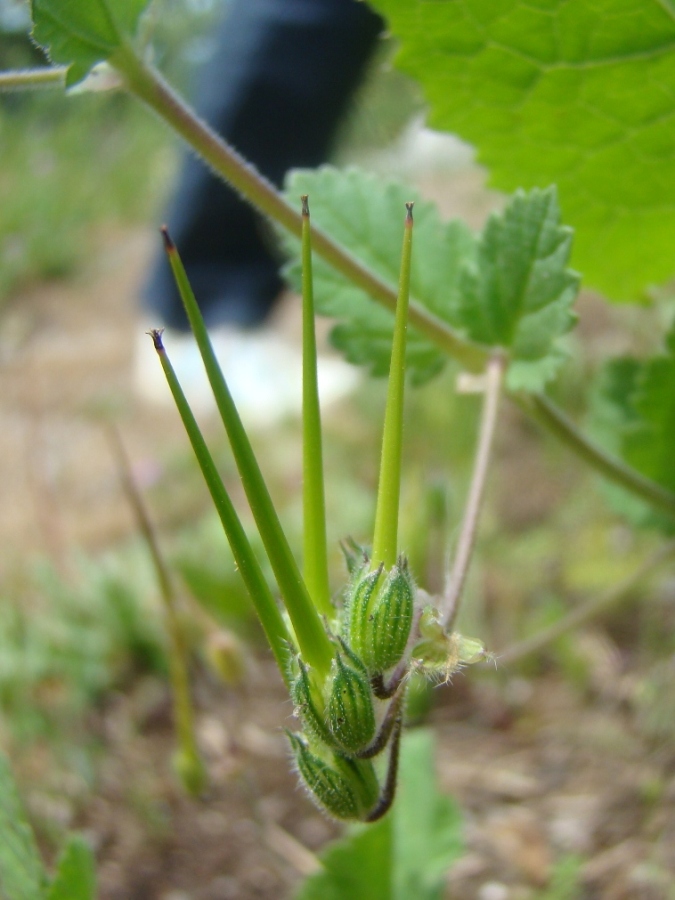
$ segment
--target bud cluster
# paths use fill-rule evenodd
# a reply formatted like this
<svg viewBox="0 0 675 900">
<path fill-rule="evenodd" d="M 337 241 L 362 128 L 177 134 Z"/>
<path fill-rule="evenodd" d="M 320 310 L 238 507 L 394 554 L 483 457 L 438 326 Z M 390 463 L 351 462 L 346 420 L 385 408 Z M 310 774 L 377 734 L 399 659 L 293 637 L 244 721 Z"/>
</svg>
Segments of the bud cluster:
<svg viewBox="0 0 675 900">
<path fill-rule="evenodd" d="M 383 566 L 372 568 L 368 556 L 361 551 L 358 559 L 352 551 L 346 555 L 350 576 L 344 607 L 338 612 L 331 636 L 335 651 L 329 675 L 321 680 L 299 655 L 293 660 L 291 690 L 295 713 L 302 725 L 302 733 L 288 734 L 297 771 L 318 806 L 335 818 L 372 821 L 386 812 L 393 798 L 398 746 L 407 676 L 414 669 L 438 681 L 440 672 L 446 677 L 464 662 L 476 661 L 461 651 L 459 635 L 445 635 L 431 606 L 416 610 L 416 597 L 427 597 L 423 591 L 417 591 L 404 556 L 386 573 Z M 388 772 L 381 785 L 373 760 L 388 749 Z M 472 652 L 479 655 L 472 642 Z"/>
</svg>

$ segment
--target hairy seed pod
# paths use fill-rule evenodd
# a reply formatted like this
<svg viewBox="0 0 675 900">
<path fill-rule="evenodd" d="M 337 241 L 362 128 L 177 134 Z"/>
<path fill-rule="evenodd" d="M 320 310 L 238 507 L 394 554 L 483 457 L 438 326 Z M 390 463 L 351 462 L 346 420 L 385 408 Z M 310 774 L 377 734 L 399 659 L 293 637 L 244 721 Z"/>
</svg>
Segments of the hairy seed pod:
<svg viewBox="0 0 675 900">
<path fill-rule="evenodd" d="M 377 598 L 372 611 L 372 668 L 377 671 L 387 670 L 400 661 L 404 653 L 412 624 L 414 609 L 414 587 L 407 565 L 404 561 L 393 567 L 384 585 Z"/>
<path fill-rule="evenodd" d="M 358 797 L 358 786 L 352 787 L 347 771 L 341 773 L 312 752 L 301 736 L 289 732 L 288 735 L 297 768 L 302 780 L 318 806 L 337 819 L 348 820 L 360 819 L 364 811 Z"/>
<path fill-rule="evenodd" d="M 412 624 L 414 608 L 414 586 L 405 560 L 401 560 L 391 570 L 381 585 L 382 568 L 370 573 L 361 580 L 354 590 L 347 613 L 347 639 L 352 650 L 361 660 L 371 675 L 387 670 L 400 661 L 404 653 Z"/>
<path fill-rule="evenodd" d="M 346 642 L 359 659 L 369 668 L 366 658 L 369 653 L 370 634 L 369 619 L 371 612 L 371 602 L 383 570 L 381 565 L 378 569 L 370 572 L 356 581 L 349 598 L 346 613 L 346 619 L 345 638 Z"/>
<path fill-rule="evenodd" d="M 344 752 L 349 755 L 354 755 L 368 747 L 375 735 L 376 726 L 370 682 L 362 667 L 355 668 L 345 663 L 341 654 L 338 654 L 335 663 L 336 670 L 333 680 L 332 689 L 327 708 L 328 723 L 332 736 Z"/>
<path fill-rule="evenodd" d="M 318 690 L 313 684 L 309 671 L 302 660 L 298 658 L 299 674 L 291 685 L 290 691 L 295 713 L 310 736 L 316 740 L 338 749 L 327 726 L 323 702 Z"/>
</svg>

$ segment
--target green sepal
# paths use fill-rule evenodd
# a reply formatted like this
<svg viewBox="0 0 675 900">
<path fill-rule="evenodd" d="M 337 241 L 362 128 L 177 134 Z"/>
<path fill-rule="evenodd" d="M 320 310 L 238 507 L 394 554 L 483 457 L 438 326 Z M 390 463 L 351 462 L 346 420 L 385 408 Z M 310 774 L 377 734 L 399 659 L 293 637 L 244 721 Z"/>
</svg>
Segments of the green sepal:
<svg viewBox="0 0 675 900">
<path fill-rule="evenodd" d="M 381 788 L 373 763 L 370 759 L 364 760 L 351 758 L 334 754 L 333 761 L 337 771 L 343 775 L 357 795 L 361 808 L 361 820 L 366 820 L 368 815 L 380 800 Z"/>
<path fill-rule="evenodd" d="M 290 692 L 295 714 L 300 720 L 305 731 L 315 740 L 337 749 L 332 739 L 326 720 L 325 705 L 320 692 L 314 683 L 307 667 L 300 658 L 297 658 L 299 673 L 291 685 Z"/>
<path fill-rule="evenodd" d="M 371 687 L 367 676 L 360 664 L 358 668 L 346 664 L 341 654 L 338 654 L 335 661 L 335 673 L 327 709 L 329 728 L 334 739 L 346 754 L 353 755 L 367 748 L 375 736 L 376 726 Z"/>
<path fill-rule="evenodd" d="M 363 573 L 364 567 L 368 564 L 369 558 L 369 554 L 368 550 L 357 542 L 351 537 L 340 542 L 340 546 L 344 556 L 349 576 L 353 580 Z"/>
<path fill-rule="evenodd" d="M 363 807 L 359 795 L 362 789 L 361 778 L 355 778 L 356 772 L 352 767 L 343 768 L 342 772 L 333 767 L 310 750 L 302 736 L 287 732 L 297 769 L 302 781 L 316 804 L 331 816 L 343 820 L 360 820 L 366 811 Z M 353 779 L 355 783 L 349 783 Z"/>
<path fill-rule="evenodd" d="M 438 611 L 429 605 L 422 612 L 418 628 L 420 639 L 412 649 L 412 655 L 419 665 L 417 671 L 426 678 L 444 682 L 448 681 L 453 674 L 464 666 L 482 662 L 491 658 L 482 641 L 462 635 L 457 632 L 446 633 Z"/>
</svg>

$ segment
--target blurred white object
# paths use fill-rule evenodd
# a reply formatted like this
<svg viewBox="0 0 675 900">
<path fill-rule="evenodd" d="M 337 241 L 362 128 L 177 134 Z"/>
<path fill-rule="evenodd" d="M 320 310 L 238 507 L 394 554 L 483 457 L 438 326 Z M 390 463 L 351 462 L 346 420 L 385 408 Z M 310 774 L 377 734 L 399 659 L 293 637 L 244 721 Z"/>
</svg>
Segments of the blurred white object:
<svg viewBox="0 0 675 900">
<path fill-rule="evenodd" d="M 95 65 L 89 72 L 84 79 L 68 89 L 67 93 L 72 95 L 93 92 L 101 92 L 119 89 L 123 86 L 123 80 L 119 73 L 111 66 L 106 62 L 102 62 Z"/>
<path fill-rule="evenodd" d="M 381 172 L 399 176 L 408 175 L 418 172 L 444 172 L 465 169 L 473 164 L 475 155 L 474 147 L 451 134 L 435 131 L 425 126 L 423 115 L 413 118 L 398 139 L 388 148 L 376 151 L 366 159 L 365 164 Z"/>
<path fill-rule="evenodd" d="M 248 331 L 229 328 L 218 328 L 209 332 L 213 347 L 238 410 L 245 425 L 251 427 L 269 427 L 290 416 L 300 416 L 302 409 L 302 357 L 297 349 L 272 330 L 258 329 Z M 213 413 L 217 409 L 196 343 L 192 334 L 165 329 L 163 335 L 165 349 L 194 413 Z M 135 386 L 137 395 L 145 402 L 158 405 L 173 405 L 173 399 L 149 337 L 141 332 L 135 354 Z M 339 359 L 318 357 L 318 384 L 322 409 L 352 393 L 360 378 L 358 369 Z"/>
</svg>

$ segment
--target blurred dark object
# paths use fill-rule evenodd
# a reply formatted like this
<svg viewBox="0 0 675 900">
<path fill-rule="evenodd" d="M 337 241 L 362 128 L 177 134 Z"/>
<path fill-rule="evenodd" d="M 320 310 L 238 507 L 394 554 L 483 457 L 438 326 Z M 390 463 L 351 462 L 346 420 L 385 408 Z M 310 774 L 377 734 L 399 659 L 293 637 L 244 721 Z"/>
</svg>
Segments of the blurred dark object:
<svg viewBox="0 0 675 900">
<path fill-rule="evenodd" d="M 359 85 L 383 27 L 383 21 L 359 0 L 235 0 L 229 4 L 218 34 L 218 50 L 206 64 L 196 94 L 197 112 L 278 187 L 291 167 L 314 167 L 326 160 L 347 105 Z M 186 156 L 167 219 L 208 325 L 256 326 L 264 320 L 282 288 L 279 265 L 266 224 L 236 193 L 213 176 L 198 159 Z M 144 294 L 145 308 L 169 327 L 187 330 L 187 321 L 166 260 L 158 256 Z"/>
<path fill-rule="evenodd" d="M 29 5 L 25 0 L 0 0 L 0 69 L 18 69 L 38 65 L 44 62 L 44 55 L 31 43 L 29 35 L 31 25 Z M 0 95 L 2 104 L 16 102 L 16 94 Z"/>
</svg>

